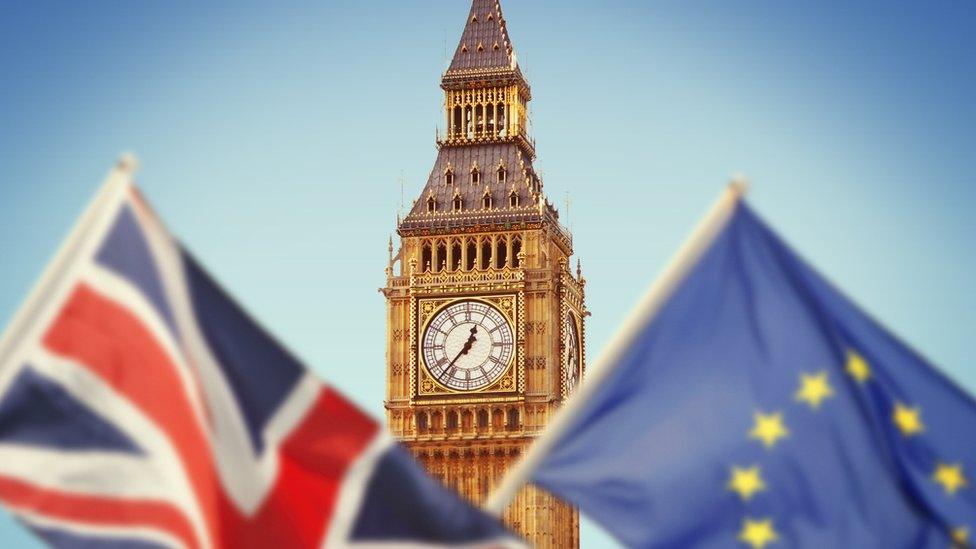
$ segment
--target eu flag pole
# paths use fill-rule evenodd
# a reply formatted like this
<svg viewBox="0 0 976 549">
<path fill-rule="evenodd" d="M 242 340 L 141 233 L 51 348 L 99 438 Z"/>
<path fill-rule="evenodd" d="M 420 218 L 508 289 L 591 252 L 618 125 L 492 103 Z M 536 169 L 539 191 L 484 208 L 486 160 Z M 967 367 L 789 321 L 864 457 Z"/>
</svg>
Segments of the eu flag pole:
<svg viewBox="0 0 976 549">
<path fill-rule="evenodd" d="M 485 509 L 499 515 L 513 498 L 522 485 L 529 481 L 531 476 L 554 446 L 565 436 L 582 410 L 582 404 L 591 400 L 592 396 L 636 337 L 641 327 L 649 322 L 661 306 L 728 218 L 747 188 L 744 180 L 733 180 L 720 198 L 712 207 L 669 263 L 660 277 L 653 282 L 637 306 L 631 312 L 620 328 L 587 371 L 585 379 L 571 399 L 552 419 L 543 435 L 536 440 L 515 467 L 509 471 L 484 504 Z"/>
<path fill-rule="evenodd" d="M 721 198 L 597 360 L 585 382 L 489 500 L 487 507 L 497 513 L 521 484 L 531 481 L 575 504 L 626 545 L 636 547 L 930 547 L 967 546 L 976 518 L 972 473 L 976 468 L 976 401 L 861 310 L 794 253 L 742 200 L 743 186 L 735 183 Z"/>
</svg>

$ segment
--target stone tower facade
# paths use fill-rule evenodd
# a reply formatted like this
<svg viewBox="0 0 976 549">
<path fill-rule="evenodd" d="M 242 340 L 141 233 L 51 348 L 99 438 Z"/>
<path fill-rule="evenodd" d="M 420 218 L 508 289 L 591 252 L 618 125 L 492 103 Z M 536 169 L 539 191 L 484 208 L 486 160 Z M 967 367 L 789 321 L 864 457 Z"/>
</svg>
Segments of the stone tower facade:
<svg viewBox="0 0 976 549">
<path fill-rule="evenodd" d="M 571 270 L 572 238 L 544 193 L 543 182 L 532 167 L 536 147 L 528 132 L 527 104 L 531 99 L 530 87 L 520 71 L 498 0 L 474 0 L 453 60 L 443 76 L 445 131 L 437 137 L 437 158 L 424 188 L 405 217 L 398 220 L 399 250 L 390 241 L 385 294 L 387 302 L 387 419 L 392 432 L 436 478 L 475 504 L 481 504 L 514 461 L 518 459 L 581 379 L 585 366 L 585 284 L 578 265 Z M 525 487 L 505 512 L 504 520 L 537 547 L 578 548 L 578 512 L 538 488 Z"/>
</svg>

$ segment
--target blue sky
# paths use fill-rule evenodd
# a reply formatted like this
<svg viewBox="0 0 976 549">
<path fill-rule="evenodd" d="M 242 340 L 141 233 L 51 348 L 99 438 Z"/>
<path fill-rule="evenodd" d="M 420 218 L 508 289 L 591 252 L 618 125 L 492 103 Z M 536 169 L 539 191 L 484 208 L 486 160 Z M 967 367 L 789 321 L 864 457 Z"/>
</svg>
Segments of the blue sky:
<svg viewBox="0 0 976 549">
<path fill-rule="evenodd" d="M 976 355 L 971 346 L 976 320 L 976 43 L 972 36 L 976 10 L 970 2 L 908 3 L 662 2 L 505 1 L 503 6 L 521 64 L 533 87 L 532 120 L 546 192 L 559 205 L 570 195 L 569 221 L 587 280 L 589 358 L 593 357 L 735 171 L 750 176 L 752 205 L 802 254 L 855 299 L 970 391 L 976 391 Z M 469 6 L 466 1 L 212 3 L 34 2 L 15 0 L 0 3 L 0 325 L 5 325 L 120 151 L 134 151 L 143 160 L 138 182 L 173 230 L 228 288 L 310 365 L 377 415 L 382 413 L 385 323 L 382 286 L 387 238 L 394 229 L 402 176 L 408 202 L 419 192 L 434 159 L 434 126 L 441 120 L 439 76 L 458 39 Z M 4 514 L 0 520 L 0 544 L 31 546 L 28 536 Z M 589 548 L 610 543 L 595 527 L 586 524 L 582 537 Z"/>
</svg>

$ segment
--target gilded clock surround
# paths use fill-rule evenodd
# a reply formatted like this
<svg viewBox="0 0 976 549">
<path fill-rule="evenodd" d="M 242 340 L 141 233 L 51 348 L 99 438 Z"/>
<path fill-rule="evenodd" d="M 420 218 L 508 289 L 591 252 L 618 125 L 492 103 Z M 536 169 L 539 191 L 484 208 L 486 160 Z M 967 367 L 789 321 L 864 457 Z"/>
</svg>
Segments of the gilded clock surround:
<svg viewBox="0 0 976 549">
<path fill-rule="evenodd" d="M 518 391 L 517 376 L 513 365 L 517 362 L 518 350 L 518 341 L 525 339 L 517 334 L 524 333 L 524 325 L 520 325 L 516 322 L 517 312 L 515 305 L 517 295 L 503 295 L 493 296 L 478 296 L 463 298 L 432 298 L 419 300 L 420 316 L 418 320 L 421 325 L 417 333 L 422 338 L 430 322 L 438 312 L 458 302 L 469 301 L 483 302 L 495 307 L 513 328 L 514 343 L 512 356 L 499 379 L 483 388 L 468 390 L 453 389 L 437 381 L 422 362 L 420 343 L 412 348 L 413 362 L 421 366 L 416 368 L 417 378 L 416 394 L 420 397 L 431 396 L 441 396 L 446 394 L 495 393 L 510 393 Z"/>
<path fill-rule="evenodd" d="M 544 191 L 542 177 L 534 170 L 535 144 L 529 134 L 528 104 L 532 92 L 518 65 L 498 0 L 474 0 L 452 63 L 443 76 L 445 131 L 437 135 L 437 158 L 426 183 L 406 215 L 397 219 L 398 248 L 390 241 L 385 286 L 381 290 L 387 300 L 387 420 L 391 431 L 433 476 L 475 504 L 482 503 L 512 465 L 540 433 L 568 395 L 565 367 L 567 314 L 577 322 L 580 372 L 585 379 L 585 283 L 578 262 L 572 271 L 573 240 Z M 460 300 L 484 301 L 499 310 L 512 327 L 514 340 L 511 361 L 502 375 L 490 385 L 476 390 L 455 390 L 436 382 L 424 365 L 421 344 L 426 326 L 439 311 Z M 572 507 L 534 486 L 524 486 L 503 514 L 503 520 L 537 548 L 578 548 L 579 515 Z"/>
</svg>

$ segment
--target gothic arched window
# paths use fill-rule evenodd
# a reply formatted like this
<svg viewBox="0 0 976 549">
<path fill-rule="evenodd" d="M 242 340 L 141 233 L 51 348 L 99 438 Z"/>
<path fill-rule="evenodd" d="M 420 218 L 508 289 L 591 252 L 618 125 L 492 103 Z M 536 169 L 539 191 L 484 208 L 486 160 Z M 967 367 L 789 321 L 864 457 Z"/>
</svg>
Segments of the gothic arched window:
<svg viewBox="0 0 976 549">
<path fill-rule="evenodd" d="M 505 415 L 502 409 L 495 409 L 492 413 L 492 427 L 497 430 L 503 429 L 504 425 L 504 421 Z"/>
<path fill-rule="evenodd" d="M 521 253 L 522 249 L 522 243 L 521 238 L 515 237 L 512 241 L 512 256 L 511 260 L 514 267 L 516 268 L 520 267 L 520 261 L 519 257 Z"/>
<path fill-rule="evenodd" d="M 436 251 L 435 262 L 435 271 L 440 272 L 446 270 L 447 264 L 447 249 L 446 244 L 442 242 L 437 245 Z"/>
<path fill-rule="evenodd" d="M 481 251 L 482 249 L 481 258 L 481 263 L 480 268 L 484 270 L 488 269 L 491 265 L 492 249 L 492 244 L 490 238 L 486 238 L 482 240 Z"/>
<path fill-rule="evenodd" d="M 455 106 L 453 110 L 453 123 L 452 125 L 453 137 L 459 137 L 462 133 L 462 129 L 463 125 L 462 120 L 462 110 L 460 106 Z"/>
<path fill-rule="evenodd" d="M 472 239 L 467 241 L 467 253 L 466 264 L 465 269 L 469 271 L 473 270 L 475 268 L 475 264 L 477 251 L 477 245 L 474 239 Z"/>
<path fill-rule="evenodd" d="M 501 237 L 496 240 L 496 252 L 495 256 L 496 264 L 496 268 L 501 269 L 506 266 L 508 248 L 507 250 L 507 240 Z"/>
<path fill-rule="evenodd" d="M 519 409 L 513 408 L 508 410 L 506 428 L 510 430 L 514 430 L 518 428 L 519 424 Z"/>
<path fill-rule="evenodd" d="M 454 239 L 452 242 L 452 247 L 451 251 L 452 259 L 452 271 L 458 271 L 461 269 L 462 255 L 462 249 L 461 244 L 459 239 Z"/>
<path fill-rule="evenodd" d="M 428 272 L 431 270 L 432 262 L 432 248 L 430 242 L 425 242 L 422 247 L 421 270 L 424 272 Z"/>
</svg>

